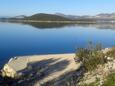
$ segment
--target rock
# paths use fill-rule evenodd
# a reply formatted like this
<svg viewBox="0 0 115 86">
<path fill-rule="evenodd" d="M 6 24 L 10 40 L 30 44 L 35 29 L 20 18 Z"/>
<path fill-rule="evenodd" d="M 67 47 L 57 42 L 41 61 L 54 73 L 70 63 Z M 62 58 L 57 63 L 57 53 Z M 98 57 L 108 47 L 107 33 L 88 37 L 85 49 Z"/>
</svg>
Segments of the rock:
<svg viewBox="0 0 115 86">
<path fill-rule="evenodd" d="M 115 60 L 113 58 L 109 57 L 107 57 L 107 60 L 110 61 Z"/>
<path fill-rule="evenodd" d="M 106 48 L 101 51 L 105 54 L 112 49 L 110 48 Z"/>
<path fill-rule="evenodd" d="M 115 59 L 113 62 L 113 70 L 115 70 Z"/>
<path fill-rule="evenodd" d="M 86 79 L 84 83 L 88 84 L 92 83 L 96 81 L 96 77 L 90 77 L 90 79 Z"/>
</svg>

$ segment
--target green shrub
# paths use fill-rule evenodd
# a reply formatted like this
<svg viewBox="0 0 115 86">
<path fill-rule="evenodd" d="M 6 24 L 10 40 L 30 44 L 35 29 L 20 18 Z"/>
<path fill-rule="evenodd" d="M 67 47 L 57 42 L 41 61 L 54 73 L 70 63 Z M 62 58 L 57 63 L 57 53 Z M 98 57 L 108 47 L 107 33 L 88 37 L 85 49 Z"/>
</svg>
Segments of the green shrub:
<svg viewBox="0 0 115 86">
<path fill-rule="evenodd" d="M 77 57 L 82 61 L 84 66 L 87 71 L 89 71 L 93 70 L 100 64 L 104 64 L 106 61 L 104 57 L 105 57 L 105 56 L 101 50 L 102 49 L 100 44 L 94 45 L 93 46 L 91 42 L 88 46 L 88 48 L 80 48 L 77 50 L 76 57 Z"/>
</svg>

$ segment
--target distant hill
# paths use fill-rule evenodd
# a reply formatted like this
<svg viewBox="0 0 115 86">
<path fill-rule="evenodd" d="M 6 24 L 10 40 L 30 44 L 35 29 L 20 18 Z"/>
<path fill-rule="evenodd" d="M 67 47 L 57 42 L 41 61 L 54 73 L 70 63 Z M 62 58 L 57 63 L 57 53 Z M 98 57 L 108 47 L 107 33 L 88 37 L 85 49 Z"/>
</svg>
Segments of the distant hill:
<svg viewBox="0 0 115 86">
<path fill-rule="evenodd" d="M 103 14 L 99 14 L 95 16 L 96 18 L 105 19 L 115 19 L 115 13 L 107 14 L 109 13 L 101 13 Z"/>
<path fill-rule="evenodd" d="M 65 17 L 53 14 L 48 14 L 41 13 L 37 14 L 24 18 L 28 20 L 33 20 L 46 21 L 70 21 L 72 19 L 65 18 Z"/>
<path fill-rule="evenodd" d="M 77 16 L 79 15 L 67 15 L 60 13 L 56 13 L 56 15 L 57 15 L 68 18 L 73 20 L 82 19 L 111 19 L 111 20 L 115 19 L 115 13 L 103 13 L 92 16 L 88 15 L 79 16 L 81 15 Z"/>
<path fill-rule="evenodd" d="M 62 13 L 55 13 L 55 15 L 61 16 L 69 19 L 74 20 L 80 17 L 81 16 L 73 15 L 66 15 Z"/>
<path fill-rule="evenodd" d="M 18 16 L 12 17 L 15 18 L 20 19 L 28 17 L 24 15 L 20 15 Z"/>
<path fill-rule="evenodd" d="M 110 13 L 112 14 L 107 13 L 103 13 L 96 15 L 93 16 L 87 15 L 80 16 L 76 15 L 66 15 L 61 13 L 51 14 L 41 13 L 37 13 L 39 14 L 35 14 L 31 16 L 26 16 L 22 15 L 8 18 L 3 17 L 5 18 L 0 18 L 0 21 L 4 21 L 17 22 L 41 22 L 54 21 L 52 22 L 56 21 L 54 22 L 63 21 L 61 22 L 62 24 L 64 20 L 65 22 L 66 20 L 68 24 L 68 20 L 70 23 L 115 23 L 115 13 Z"/>
</svg>

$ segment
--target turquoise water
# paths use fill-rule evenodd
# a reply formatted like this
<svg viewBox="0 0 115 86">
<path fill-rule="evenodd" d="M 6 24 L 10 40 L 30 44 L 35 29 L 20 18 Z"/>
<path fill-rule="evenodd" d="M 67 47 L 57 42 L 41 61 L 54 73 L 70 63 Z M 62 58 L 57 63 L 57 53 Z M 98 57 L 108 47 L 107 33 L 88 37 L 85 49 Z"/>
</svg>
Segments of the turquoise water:
<svg viewBox="0 0 115 86">
<path fill-rule="evenodd" d="M 59 27 L 53 27 L 51 28 L 46 26 L 45 28 L 37 27 L 33 27 L 35 26 L 27 24 L 9 23 L 0 23 L 0 58 L 1 64 L 3 63 L 10 58 L 15 56 L 32 55 L 46 54 L 69 53 L 74 53 L 78 47 L 86 47 L 89 41 L 91 41 L 94 43 L 100 43 L 104 46 L 102 47 L 110 47 L 115 45 L 115 28 L 103 27 L 105 28 L 98 28 L 94 26 L 70 25 L 66 25 Z"/>
</svg>

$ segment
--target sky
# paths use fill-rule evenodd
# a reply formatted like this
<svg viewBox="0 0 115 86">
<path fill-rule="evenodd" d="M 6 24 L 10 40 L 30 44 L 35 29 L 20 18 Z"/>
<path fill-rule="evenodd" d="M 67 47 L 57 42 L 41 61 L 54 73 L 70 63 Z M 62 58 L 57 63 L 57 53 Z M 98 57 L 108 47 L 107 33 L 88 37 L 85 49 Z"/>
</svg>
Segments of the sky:
<svg viewBox="0 0 115 86">
<path fill-rule="evenodd" d="M 37 13 L 49 13 L 53 14 L 54 13 L 60 13 L 76 15 L 95 15 L 101 13 L 115 13 L 115 0 L 0 0 L 0 16 L 13 16 L 24 15 L 28 15 L 26 16 L 31 15 Z"/>
</svg>

